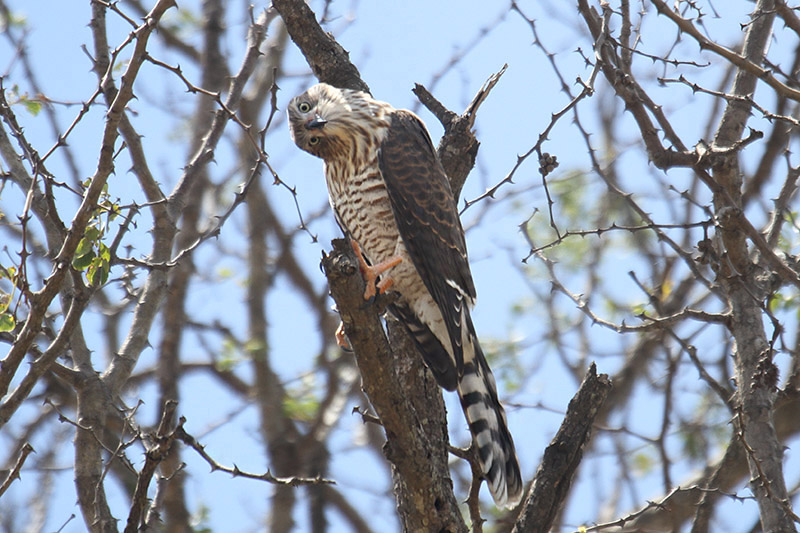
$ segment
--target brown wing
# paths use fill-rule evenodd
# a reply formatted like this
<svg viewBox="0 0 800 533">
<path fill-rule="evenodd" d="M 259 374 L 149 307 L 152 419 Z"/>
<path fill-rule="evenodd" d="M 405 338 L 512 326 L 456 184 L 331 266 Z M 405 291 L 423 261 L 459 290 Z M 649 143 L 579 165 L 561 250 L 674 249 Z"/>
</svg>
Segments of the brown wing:
<svg viewBox="0 0 800 533">
<path fill-rule="evenodd" d="M 426 287 L 437 304 L 445 320 L 453 349 L 458 376 L 462 374 L 463 362 L 462 330 L 465 296 L 471 301 L 475 299 L 475 290 L 469 267 L 464 235 L 449 182 L 435 152 L 426 128 L 417 116 L 407 111 L 395 111 L 387 135 L 380 148 L 378 160 L 400 234 L 411 258 Z"/>
</svg>

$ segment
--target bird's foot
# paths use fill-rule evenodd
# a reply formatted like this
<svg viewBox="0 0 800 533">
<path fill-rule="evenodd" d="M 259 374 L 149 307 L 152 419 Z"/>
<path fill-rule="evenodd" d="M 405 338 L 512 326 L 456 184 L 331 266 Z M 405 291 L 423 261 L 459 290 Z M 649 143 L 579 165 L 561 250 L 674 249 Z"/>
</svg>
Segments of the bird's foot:
<svg viewBox="0 0 800 533">
<path fill-rule="evenodd" d="M 346 335 L 343 322 L 340 322 L 337 328 L 335 333 L 335 337 L 337 345 L 346 351 L 350 352 L 352 351 L 352 347 Z"/>
<path fill-rule="evenodd" d="M 377 294 L 383 294 L 393 285 L 394 281 L 391 277 L 385 277 L 378 282 L 376 288 L 376 282 L 381 274 L 402 262 L 403 258 L 399 255 L 391 257 L 374 265 L 368 265 L 365 260 L 359 244 L 354 239 L 349 240 L 359 262 L 359 269 L 365 281 L 366 285 L 364 296 L 365 300 L 370 301 L 374 299 Z"/>
</svg>

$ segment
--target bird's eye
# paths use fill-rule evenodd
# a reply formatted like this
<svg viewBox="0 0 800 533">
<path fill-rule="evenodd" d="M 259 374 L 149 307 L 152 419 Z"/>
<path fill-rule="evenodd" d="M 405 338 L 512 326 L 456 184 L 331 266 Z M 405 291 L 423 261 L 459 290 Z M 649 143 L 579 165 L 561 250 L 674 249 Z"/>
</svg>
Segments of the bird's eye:
<svg viewBox="0 0 800 533">
<path fill-rule="evenodd" d="M 301 113 L 306 113 L 310 111 L 311 107 L 309 103 L 307 102 L 301 102 L 298 104 L 298 108 Z"/>
<path fill-rule="evenodd" d="M 318 144 L 320 140 L 318 136 L 317 138 L 315 135 L 315 137 L 311 137 L 309 140 L 309 145 L 314 146 Z"/>
</svg>

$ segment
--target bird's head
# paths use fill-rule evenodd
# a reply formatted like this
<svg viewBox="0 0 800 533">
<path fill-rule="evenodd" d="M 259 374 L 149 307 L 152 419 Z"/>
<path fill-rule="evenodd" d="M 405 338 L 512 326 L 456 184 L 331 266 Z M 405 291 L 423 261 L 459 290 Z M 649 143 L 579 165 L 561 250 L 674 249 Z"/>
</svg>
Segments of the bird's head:
<svg viewBox="0 0 800 533">
<path fill-rule="evenodd" d="M 321 82 L 290 101 L 288 109 L 289 128 L 293 140 L 299 148 L 325 160 L 349 156 L 362 149 L 362 145 L 368 144 L 370 135 L 381 122 L 384 112 L 382 103 L 375 101 L 367 93 L 345 89 L 340 89 Z"/>
</svg>

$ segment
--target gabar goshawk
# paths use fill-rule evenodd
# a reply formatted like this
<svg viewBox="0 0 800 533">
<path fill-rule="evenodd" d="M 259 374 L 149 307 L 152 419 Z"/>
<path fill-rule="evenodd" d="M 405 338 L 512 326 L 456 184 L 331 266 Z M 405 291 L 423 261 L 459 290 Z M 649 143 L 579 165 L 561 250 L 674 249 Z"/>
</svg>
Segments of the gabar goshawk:
<svg viewBox="0 0 800 533">
<path fill-rule="evenodd" d="M 329 199 L 337 220 L 358 255 L 367 284 L 365 300 L 380 292 L 390 288 L 400 296 L 389 310 L 407 327 L 429 369 L 443 389 L 457 390 L 491 494 L 498 506 L 513 507 L 520 501 L 523 489 L 518 461 L 504 411 L 498 399 L 494 377 L 483 354 L 469 313 L 477 297 L 468 262 L 465 238 L 450 185 L 423 122 L 410 111 L 397 109 L 362 92 L 318 84 L 290 101 L 288 113 L 291 136 L 299 148 L 323 159 Z"/>
</svg>

